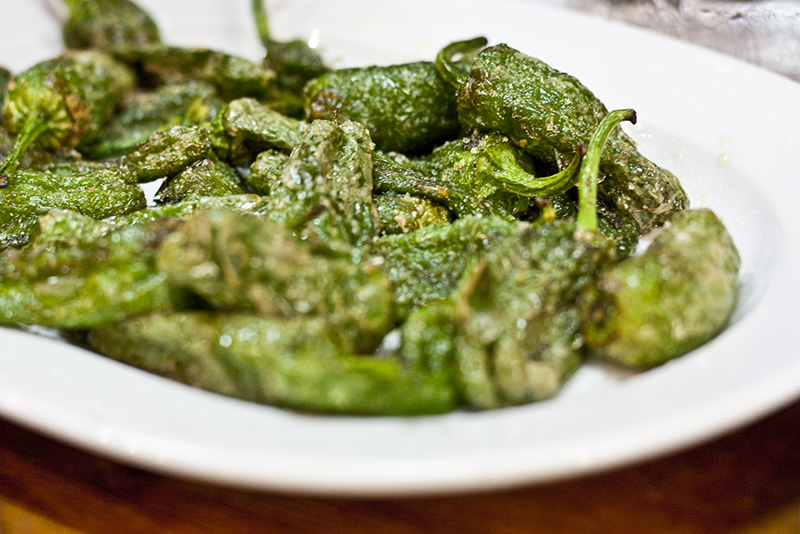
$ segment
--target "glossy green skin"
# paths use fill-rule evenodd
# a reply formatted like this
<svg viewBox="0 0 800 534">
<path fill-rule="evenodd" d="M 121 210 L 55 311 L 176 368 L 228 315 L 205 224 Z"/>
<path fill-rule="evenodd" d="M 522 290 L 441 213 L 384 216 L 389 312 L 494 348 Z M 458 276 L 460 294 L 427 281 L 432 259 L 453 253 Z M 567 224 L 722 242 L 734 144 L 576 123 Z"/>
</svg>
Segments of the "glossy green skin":
<svg viewBox="0 0 800 534">
<path fill-rule="evenodd" d="M 376 193 L 403 193 L 427 199 L 433 202 L 444 206 L 455 215 L 459 217 L 474 216 L 493 216 L 509 218 L 508 213 L 491 202 L 478 198 L 466 191 L 456 187 L 452 184 L 446 184 L 426 170 L 412 163 L 410 159 L 402 155 L 376 152 L 373 155 L 373 184 Z"/>
<path fill-rule="evenodd" d="M 225 160 L 238 164 L 243 162 L 249 164 L 261 151 L 273 148 L 289 153 L 300 141 L 307 124 L 299 120 L 288 117 L 251 98 L 241 98 L 233 101 L 226 105 L 212 124 L 208 126 L 215 151 Z"/>
<path fill-rule="evenodd" d="M 111 321 L 116 321 L 152 311 L 169 309 L 182 298 L 167 282 L 166 276 L 155 269 L 155 254 L 163 238 L 178 222 L 165 221 L 116 229 L 111 225 L 70 211 L 54 210 L 39 219 L 36 233 L 31 243 L 20 249 L 10 248 L 0 253 L 0 321 L 7 324 L 39 325 L 56 328 L 75 329 L 88 328 Z"/>
<path fill-rule="evenodd" d="M 125 155 L 155 132 L 177 125 L 200 125 L 216 117 L 224 105 L 212 85 L 203 82 L 188 82 L 183 84 L 169 85 L 158 88 L 151 92 L 136 92 L 123 102 L 121 111 L 110 119 L 98 135 L 96 142 L 84 152 L 88 157 L 95 159 L 115 158 Z"/>
<path fill-rule="evenodd" d="M 336 115 L 362 123 L 368 128 L 378 151 L 423 152 L 444 141 L 455 137 L 459 131 L 454 92 L 439 75 L 434 64 L 429 61 L 408 64 L 348 69 L 333 71 L 310 82 L 305 88 L 306 115 L 309 120 L 320 119 L 331 119 Z"/>
<path fill-rule="evenodd" d="M 450 141 L 438 147 L 427 157 L 411 161 L 412 165 L 422 173 L 432 176 L 446 187 L 465 191 L 477 203 L 491 204 L 493 213 L 504 214 L 510 219 L 527 208 L 529 204 L 529 198 L 507 191 L 500 176 L 507 175 L 519 177 L 524 180 L 535 180 L 532 165 L 524 160 L 526 156 L 500 136 L 490 134 Z M 522 168 L 527 164 L 528 168 Z"/>
<path fill-rule="evenodd" d="M 393 286 L 399 316 L 404 319 L 414 310 L 437 300 L 446 300 L 453 295 L 466 271 L 491 248 L 512 232 L 516 224 L 497 218 L 464 217 L 449 225 L 429 226 L 410 233 L 384 236 L 375 241 L 374 252 L 385 258 L 390 280 Z"/>
<path fill-rule="evenodd" d="M 243 190 L 238 183 L 238 179 L 234 172 L 224 163 L 215 158 L 205 158 L 190 165 L 175 176 L 163 182 L 156 194 L 154 199 L 157 204 L 172 204 L 195 198 L 214 197 L 243 194 Z"/>
<path fill-rule="evenodd" d="M 355 263 L 349 258 L 336 258 L 317 254 L 309 243 L 297 239 L 281 225 L 246 215 L 222 211 L 212 211 L 196 215 L 166 240 L 158 258 L 158 267 L 176 285 L 190 289 L 217 309 L 252 311 L 262 316 L 288 318 L 303 316 L 320 316 L 337 329 L 358 352 L 371 352 L 394 325 L 394 314 L 391 288 L 387 277 L 374 262 Z"/>
<path fill-rule="evenodd" d="M 581 308 L 586 321 L 582 330 L 588 347 L 602 357 L 631 366 L 652 367 L 694 349 L 718 334 L 729 322 L 737 301 L 740 258 L 730 235 L 715 214 L 707 209 L 685 210 L 675 216 L 642 255 L 629 258 L 603 274 L 592 291 L 585 296 Z"/>
<path fill-rule="evenodd" d="M 174 126 L 164 131 L 158 131 L 150 135 L 146 141 L 137 146 L 131 151 L 120 159 L 120 164 L 130 170 L 136 177 L 139 183 L 146 183 L 162 178 L 169 178 L 176 175 L 194 163 L 203 159 L 208 155 L 212 147 L 207 130 L 201 127 L 193 126 Z"/>
<path fill-rule="evenodd" d="M 65 47 L 77 49 L 102 49 L 110 47 L 151 43 L 160 43 L 159 31 L 153 19 L 135 3 L 129 0 L 64 0 L 70 15 L 63 24 L 62 35 Z"/>
<path fill-rule="evenodd" d="M 457 397 L 450 382 L 439 377 L 404 368 L 396 359 L 352 356 L 347 343 L 322 319 L 299 319 L 285 321 L 248 315 L 185 313 L 168 315 L 154 314 L 123 323 L 101 327 L 91 333 L 90 339 L 95 350 L 114 358 L 191 385 L 253 401 L 313 412 L 372 415 L 416 415 L 448 412 L 456 407 Z"/>
<path fill-rule="evenodd" d="M 448 376 L 455 384 L 456 376 L 455 353 L 455 340 L 457 327 L 454 302 L 452 300 L 433 301 L 411 313 L 401 327 L 401 344 L 400 353 L 404 362 L 412 368 L 439 375 Z"/>
<path fill-rule="evenodd" d="M 379 231 L 380 220 L 372 202 L 372 145 L 369 134 L 361 124 L 344 119 L 335 122 L 323 120 L 314 121 L 305 130 L 299 143 L 292 152 L 277 181 L 272 185 L 269 198 L 271 208 L 269 219 L 286 225 L 292 231 L 303 237 L 314 235 L 325 241 L 334 241 L 357 247 L 368 245 Z"/>
<path fill-rule="evenodd" d="M 68 51 L 57 57 L 38 64 L 15 76 L 8 85 L 8 93 L 3 105 L 3 120 L 5 128 L 12 134 L 19 134 L 31 115 L 40 114 L 38 121 L 47 127 L 36 139 L 37 144 L 47 149 L 66 150 L 82 145 L 90 145 L 123 98 L 134 89 L 134 77 L 131 71 L 105 54 L 95 51 Z"/>
<path fill-rule="evenodd" d="M 252 194 L 240 194 L 217 197 L 208 197 L 192 198 L 176 203 L 149 207 L 124 215 L 120 215 L 107 218 L 104 222 L 114 227 L 119 228 L 139 224 L 144 224 L 165 219 L 184 219 L 199 213 L 214 210 L 225 210 L 264 218 L 269 209 L 269 205 L 266 199 Z"/>
<path fill-rule="evenodd" d="M 384 194 L 373 196 L 373 202 L 378 212 L 381 222 L 382 234 L 392 234 L 407 233 L 426 226 L 446 224 L 451 223 L 452 217 L 447 209 L 424 198 L 403 194 L 389 192 Z"/>
<path fill-rule="evenodd" d="M 143 209 L 146 205 L 145 195 L 136 183 L 132 175 L 124 169 L 111 165 L 64 161 L 44 166 L 41 170 L 20 169 L 6 187 L 0 190 L 0 250 L 9 246 L 20 246 L 27 243 L 38 217 L 53 209 L 75 210 L 87 216 L 99 219 Z"/>
<path fill-rule="evenodd" d="M 249 188 L 255 193 L 261 195 L 269 195 L 272 186 L 277 182 L 279 177 L 289 158 L 286 154 L 275 149 L 269 149 L 259 153 L 255 160 L 251 165 L 249 171 L 246 181 Z"/>
<path fill-rule="evenodd" d="M 572 156 L 579 141 L 587 145 L 593 131 L 607 113 L 605 106 L 574 77 L 558 71 L 538 60 L 502 44 L 484 49 L 477 57 L 469 76 L 458 91 L 458 116 L 464 128 L 500 132 L 536 158 L 562 167 Z M 659 167 L 640 154 L 630 138 L 618 129 L 608 139 L 600 164 L 602 179 L 599 186 L 599 197 L 637 225 L 640 235 L 665 222 L 675 213 L 689 206 L 689 201 L 677 178 L 668 171 Z"/>
<path fill-rule="evenodd" d="M 461 286 L 455 300 L 455 315 L 458 324 L 455 345 L 458 376 L 466 402 L 472 407 L 484 409 L 536 401 L 553 396 L 583 361 L 582 342 L 579 334 L 580 320 L 576 305 L 579 295 L 594 279 L 601 268 L 615 261 L 612 244 L 600 234 L 580 230 L 572 220 L 560 220 L 534 228 L 524 227 L 490 251 Z"/>
<path fill-rule="evenodd" d="M 273 98 L 275 91 L 275 73 L 267 68 L 240 57 L 213 50 L 201 48 L 184 48 L 162 45 L 119 46 L 113 49 L 114 56 L 121 61 L 135 67 L 141 79 L 151 86 L 181 83 L 192 81 L 202 81 L 213 85 L 223 99 L 227 101 L 239 98 L 250 97 L 266 101 Z"/>
</svg>

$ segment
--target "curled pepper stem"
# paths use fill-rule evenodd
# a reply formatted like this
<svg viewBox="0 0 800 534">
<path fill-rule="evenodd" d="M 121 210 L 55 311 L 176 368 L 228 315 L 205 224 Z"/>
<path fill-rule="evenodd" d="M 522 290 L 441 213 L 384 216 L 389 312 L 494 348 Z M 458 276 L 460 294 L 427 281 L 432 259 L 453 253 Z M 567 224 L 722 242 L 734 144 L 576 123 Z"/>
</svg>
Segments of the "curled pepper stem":
<svg viewBox="0 0 800 534">
<path fill-rule="evenodd" d="M 12 147 L 0 169 L 0 176 L 9 176 L 14 174 L 19 164 L 20 157 L 27 149 L 38 137 L 41 133 L 47 129 L 47 123 L 44 119 L 43 115 L 39 110 L 29 114 L 24 125 L 22 130 L 16 138 Z"/>
<path fill-rule="evenodd" d="M 440 76 L 449 84 L 457 90 L 467 77 L 468 72 L 458 66 L 453 58 L 459 54 L 465 54 L 475 52 L 486 46 L 488 42 L 485 37 L 478 37 L 470 40 L 458 41 L 450 44 L 441 49 L 437 55 L 435 63 Z"/>
<path fill-rule="evenodd" d="M 502 167 L 508 172 L 497 172 L 494 177 L 500 182 L 503 189 L 509 192 L 525 196 L 554 196 L 565 192 L 576 184 L 579 171 L 581 167 L 581 162 L 586 151 L 585 146 L 580 141 L 576 147 L 576 152 L 568 166 L 559 172 L 552 175 L 541 177 L 534 176 L 525 172 L 516 165 L 508 164 Z"/>
<path fill-rule="evenodd" d="M 578 227 L 592 231 L 597 230 L 597 187 L 599 175 L 599 164 L 605 143 L 612 130 L 624 120 L 636 124 L 636 112 L 632 109 L 623 109 L 609 112 L 597 127 L 592 136 L 587 151 L 580 168 L 579 177 L 579 209 L 577 219 Z"/>
</svg>

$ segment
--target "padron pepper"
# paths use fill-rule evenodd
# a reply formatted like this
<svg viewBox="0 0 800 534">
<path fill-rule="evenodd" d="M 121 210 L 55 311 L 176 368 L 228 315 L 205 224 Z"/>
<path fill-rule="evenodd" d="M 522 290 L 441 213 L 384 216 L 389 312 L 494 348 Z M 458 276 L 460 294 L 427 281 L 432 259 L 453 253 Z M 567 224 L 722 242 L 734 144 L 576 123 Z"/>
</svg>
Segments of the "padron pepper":
<svg viewBox="0 0 800 534">
<path fill-rule="evenodd" d="M 145 194 L 137 184 L 134 176 L 125 169 L 113 164 L 107 164 L 65 160 L 40 166 L 36 169 L 18 169 L 14 178 L 0 193 L 0 250 L 9 246 L 20 246 L 27 243 L 39 217 L 52 209 L 63 209 L 74 210 L 96 219 L 130 213 L 146 207 Z"/>
<path fill-rule="evenodd" d="M 104 325 L 92 331 L 89 337 L 93 349 L 110 357 L 197 387 L 252 401 L 312 412 L 369 415 L 416 415 L 449 412 L 457 406 L 457 394 L 449 381 L 439 376 L 407 368 L 397 359 L 351 355 L 350 348 L 333 327 L 320 318 L 300 318 L 288 321 L 243 314 L 212 314 L 201 312 L 186 312 L 175 314 L 152 314 L 120 323 Z"/>
<path fill-rule="evenodd" d="M 63 41 L 68 48 L 79 49 L 102 49 L 130 45 L 161 42 L 159 30 L 151 16 L 135 3 L 129 0 L 63 0 L 68 12 L 68 18 L 63 22 L 62 33 Z"/>
<path fill-rule="evenodd" d="M 546 176 L 538 176 L 533 163 L 527 155 L 502 136 L 491 134 L 479 134 L 446 143 L 434 149 L 430 155 L 409 161 L 410 165 L 424 175 L 430 176 L 438 183 L 449 189 L 464 191 L 472 200 L 470 204 L 491 205 L 491 213 L 511 219 L 525 211 L 531 203 L 530 197 L 559 195 L 575 186 L 584 148 L 581 144 L 577 146 L 571 162 L 562 171 Z M 450 209 L 460 215 L 457 204 Z"/>
<path fill-rule="evenodd" d="M 193 163 L 174 176 L 163 181 L 154 198 L 156 204 L 172 204 L 195 198 L 210 197 L 214 196 L 218 197 L 243 194 L 244 192 L 234 171 L 223 162 L 211 151 L 207 157 Z"/>
<path fill-rule="evenodd" d="M 369 133 L 364 126 L 356 122 L 342 119 L 336 121 L 318 120 L 311 123 L 304 131 L 298 144 L 291 153 L 277 180 L 272 184 L 268 198 L 271 208 L 268 218 L 285 225 L 296 234 L 305 238 L 312 235 L 324 241 L 331 241 L 357 247 L 368 246 L 380 230 L 380 220 L 372 201 L 372 144 Z"/>
<path fill-rule="evenodd" d="M 337 257 L 315 252 L 311 243 L 297 239 L 284 226 L 259 218 L 228 211 L 208 211 L 193 216 L 166 240 L 158 255 L 157 264 L 160 271 L 166 273 L 173 284 L 193 291 L 216 309 L 248 311 L 262 316 L 288 319 L 303 316 L 318 316 L 337 328 L 358 352 L 372 352 L 394 324 L 394 312 L 390 285 L 378 262 L 366 260 L 354 262 L 350 256 Z"/>
<path fill-rule="evenodd" d="M 451 222 L 452 216 L 446 208 L 436 204 L 427 199 L 406 194 L 389 192 L 379 195 L 373 195 L 373 201 L 381 221 L 381 230 L 383 234 L 407 233 L 426 226 L 447 224 Z"/>
<path fill-rule="evenodd" d="M 607 114 L 607 109 L 594 94 L 574 77 L 554 69 L 542 61 L 524 54 L 504 44 L 499 44 L 482 50 L 477 56 L 468 76 L 462 80 L 450 78 L 450 83 L 458 89 L 457 107 L 459 120 L 463 128 L 488 132 L 500 132 L 520 147 L 542 161 L 561 168 L 572 158 L 579 143 L 586 144 L 596 128 Z M 621 129 L 612 133 L 600 162 L 601 181 L 599 194 L 602 199 L 636 224 L 640 235 L 665 222 L 676 212 L 688 207 L 689 201 L 677 178 L 640 154 L 633 141 Z M 448 57 L 439 57 L 440 70 L 444 70 Z"/>
<path fill-rule="evenodd" d="M 322 119 L 332 120 L 335 116 L 359 122 L 368 128 L 377 150 L 388 151 L 424 153 L 444 141 L 455 138 L 459 132 L 454 90 L 441 78 L 433 62 L 418 62 L 397 65 L 342 69 L 331 72 L 309 82 L 305 88 L 305 100 L 306 116 L 309 120 Z"/>
<path fill-rule="evenodd" d="M 114 47 L 113 54 L 115 58 L 135 68 L 141 82 L 149 87 L 156 87 L 160 85 L 202 81 L 213 85 L 224 100 L 232 100 L 237 98 L 252 97 L 261 100 L 268 101 L 274 96 L 276 75 L 273 71 L 241 57 L 214 50 L 203 48 L 186 48 L 156 44 L 145 44 L 137 46 Z"/>
<path fill-rule="evenodd" d="M 634 367 L 645 368 L 658 365 L 696 348 L 716 335 L 728 324 L 737 303 L 740 258 L 732 239 L 718 217 L 710 209 L 695 209 L 676 214 L 641 255 L 629 258 L 603 273 L 591 290 L 583 297 L 581 307 L 585 320 L 582 331 L 588 347 L 603 358 Z"/>
<path fill-rule="evenodd" d="M 23 248 L 8 248 L 0 253 L 0 322 L 7 324 L 39 325 L 54 328 L 83 329 L 157 310 L 169 310 L 184 297 L 168 283 L 166 276 L 155 269 L 155 255 L 162 241 L 181 221 L 171 219 L 117 228 L 112 224 L 97 220 L 72 211 L 52 210 L 39 219 L 31 242 Z"/>
<path fill-rule="evenodd" d="M 515 228 L 515 223 L 496 217 L 461 217 L 451 224 L 427 226 L 406 234 L 390 234 L 376 239 L 373 252 L 385 258 L 387 271 L 394 290 L 394 297 L 399 316 L 404 319 L 413 311 L 432 302 L 449 298 L 456 290 L 465 272 L 490 249 L 509 235 Z"/>
<path fill-rule="evenodd" d="M 95 51 L 68 51 L 55 58 L 38 64 L 13 77 L 8 86 L 8 93 L 3 106 L 3 119 L 6 129 L 16 136 L 15 144 L 0 169 L 0 175 L 12 175 L 17 168 L 21 155 L 34 142 L 46 149 L 64 151 L 91 144 L 103 125 L 108 119 L 122 99 L 134 86 L 134 77 L 130 70 L 103 53 Z"/>
<path fill-rule="evenodd" d="M 153 133 L 142 143 L 137 146 L 119 160 L 120 165 L 130 170 L 136 177 L 138 183 L 146 183 L 162 178 L 169 178 L 176 175 L 194 163 L 203 159 L 211 152 L 212 146 L 208 131 L 204 128 L 196 126 L 174 126 L 166 130 Z"/>
<path fill-rule="evenodd" d="M 224 104 L 213 87 L 209 83 L 192 81 L 185 83 L 161 86 L 153 91 L 137 91 L 122 102 L 119 113 L 114 115 L 103 128 L 92 145 L 84 150 L 84 154 L 91 159 L 105 159 L 123 156 L 145 141 L 153 133 L 164 130 L 176 125 L 191 126 L 204 124 L 217 117 Z"/>
<path fill-rule="evenodd" d="M 616 262 L 613 243 L 598 232 L 595 205 L 597 170 L 600 153 L 609 131 L 621 121 L 634 118 L 630 109 L 609 113 L 594 133 L 580 170 L 581 206 L 577 219 L 559 219 L 538 224 L 518 223 L 510 234 L 490 248 L 467 268 L 456 290 L 429 310 L 425 308 L 416 310 L 403 327 L 403 345 L 401 349 L 407 360 L 430 371 L 442 367 L 442 362 L 453 361 L 452 379 L 457 382 L 465 404 L 477 410 L 535 401 L 553 396 L 578 367 L 583 359 L 582 341 L 579 332 L 581 318 L 576 306 L 577 300 L 602 267 Z"/>
<path fill-rule="evenodd" d="M 268 106 L 252 98 L 240 98 L 232 101 L 225 105 L 213 121 L 206 125 L 215 151 L 225 160 L 237 165 L 243 163 L 250 164 L 260 152 L 269 149 L 277 149 L 289 153 L 299 142 L 308 123 L 283 115 Z"/>
</svg>

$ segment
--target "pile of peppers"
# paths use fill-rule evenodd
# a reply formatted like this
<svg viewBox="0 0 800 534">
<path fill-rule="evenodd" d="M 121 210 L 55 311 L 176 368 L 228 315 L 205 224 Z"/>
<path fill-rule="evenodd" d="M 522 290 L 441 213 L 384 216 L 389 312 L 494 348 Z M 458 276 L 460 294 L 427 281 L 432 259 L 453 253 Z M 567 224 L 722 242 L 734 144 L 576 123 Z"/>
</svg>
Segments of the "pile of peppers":
<svg viewBox="0 0 800 534">
<path fill-rule="evenodd" d="M 211 392 L 302 411 L 372 415 L 412 415 L 498 408 L 552 398 L 588 357 L 639 370 L 656 366 L 700 346 L 726 328 L 735 307 L 740 259 L 728 231 L 709 209 L 692 209 L 677 177 L 642 156 L 619 124 L 637 120 L 633 109 L 609 110 L 577 79 L 504 44 L 491 46 L 482 38 L 451 43 L 429 62 L 333 70 L 302 41 L 274 41 L 263 0 L 253 0 L 253 17 L 266 52 L 261 64 L 213 50 L 165 45 L 152 18 L 131 0 L 66 0 L 70 15 L 63 25 L 64 53 L 15 75 L 3 70 L 0 187 L 0 323 L 12 328 L 48 327 L 69 341 L 117 360 Z M 140 184 L 159 181 L 161 187 L 149 203 Z M 655 235 L 647 249 L 636 253 L 639 239 Z"/>
</svg>

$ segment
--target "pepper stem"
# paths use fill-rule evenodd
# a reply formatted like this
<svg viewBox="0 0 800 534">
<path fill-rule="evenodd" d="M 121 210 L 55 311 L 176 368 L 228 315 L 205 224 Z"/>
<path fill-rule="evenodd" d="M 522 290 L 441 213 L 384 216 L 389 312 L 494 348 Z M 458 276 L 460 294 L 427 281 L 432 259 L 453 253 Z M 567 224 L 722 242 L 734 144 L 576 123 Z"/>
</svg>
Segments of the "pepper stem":
<svg viewBox="0 0 800 534">
<path fill-rule="evenodd" d="M 12 147 L 0 169 L 0 176 L 8 176 L 13 175 L 19 165 L 19 161 L 22 155 L 27 149 L 47 127 L 47 122 L 43 120 L 42 113 L 38 111 L 28 115 L 22 130 L 16 138 Z"/>
<path fill-rule="evenodd" d="M 252 8 L 252 12 L 256 26 L 257 31 L 262 44 L 265 48 L 269 48 L 270 43 L 272 43 L 271 32 L 270 33 L 268 14 L 265 5 L 265 0 L 252 0 L 251 4 Z"/>
<path fill-rule="evenodd" d="M 532 197 L 537 196 L 554 196 L 565 192 L 576 184 L 578 173 L 581 167 L 581 162 L 586 151 L 585 146 L 579 142 L 576 148 L 576 152 L 568 166 L 556 173 L 548 176 L 538 177 L 528 173 L 522 169 L 511 151 L 496 150 L 489 153 L 494 167 L 492 177 L 500 183 L 500 187 L 504 190 L 515 194 Z"/>
<path fill-rule="evenodd" d="M 456 55 L 467 55 L 474 54 L 487 45 L 488 41 L 485 37 L 479 37 L 469 40 L 454 42 L 441 49 L 437 55 L 435 63 L 438 71 L 441 77 L 454 88 L 458 89 L 468 76 L 471 68 L 470 64 L 463 62 L 459 63 L 453 59 Z"/>
<path fill-rule="evenodd" d="M 605 143 L 611 131 L 624 120 L 636 124 L 636 112 L 632 109 L 623 109 L 609 112 L 597 127 L 592 136 L 585 156 L 581 165 L 579 176 L 579 209 L 577 217 L 577 226 L 581 228 L 592 231 L 597 230 L 597 187 L 599 175 L 599 164 Z"/>
</svg>

